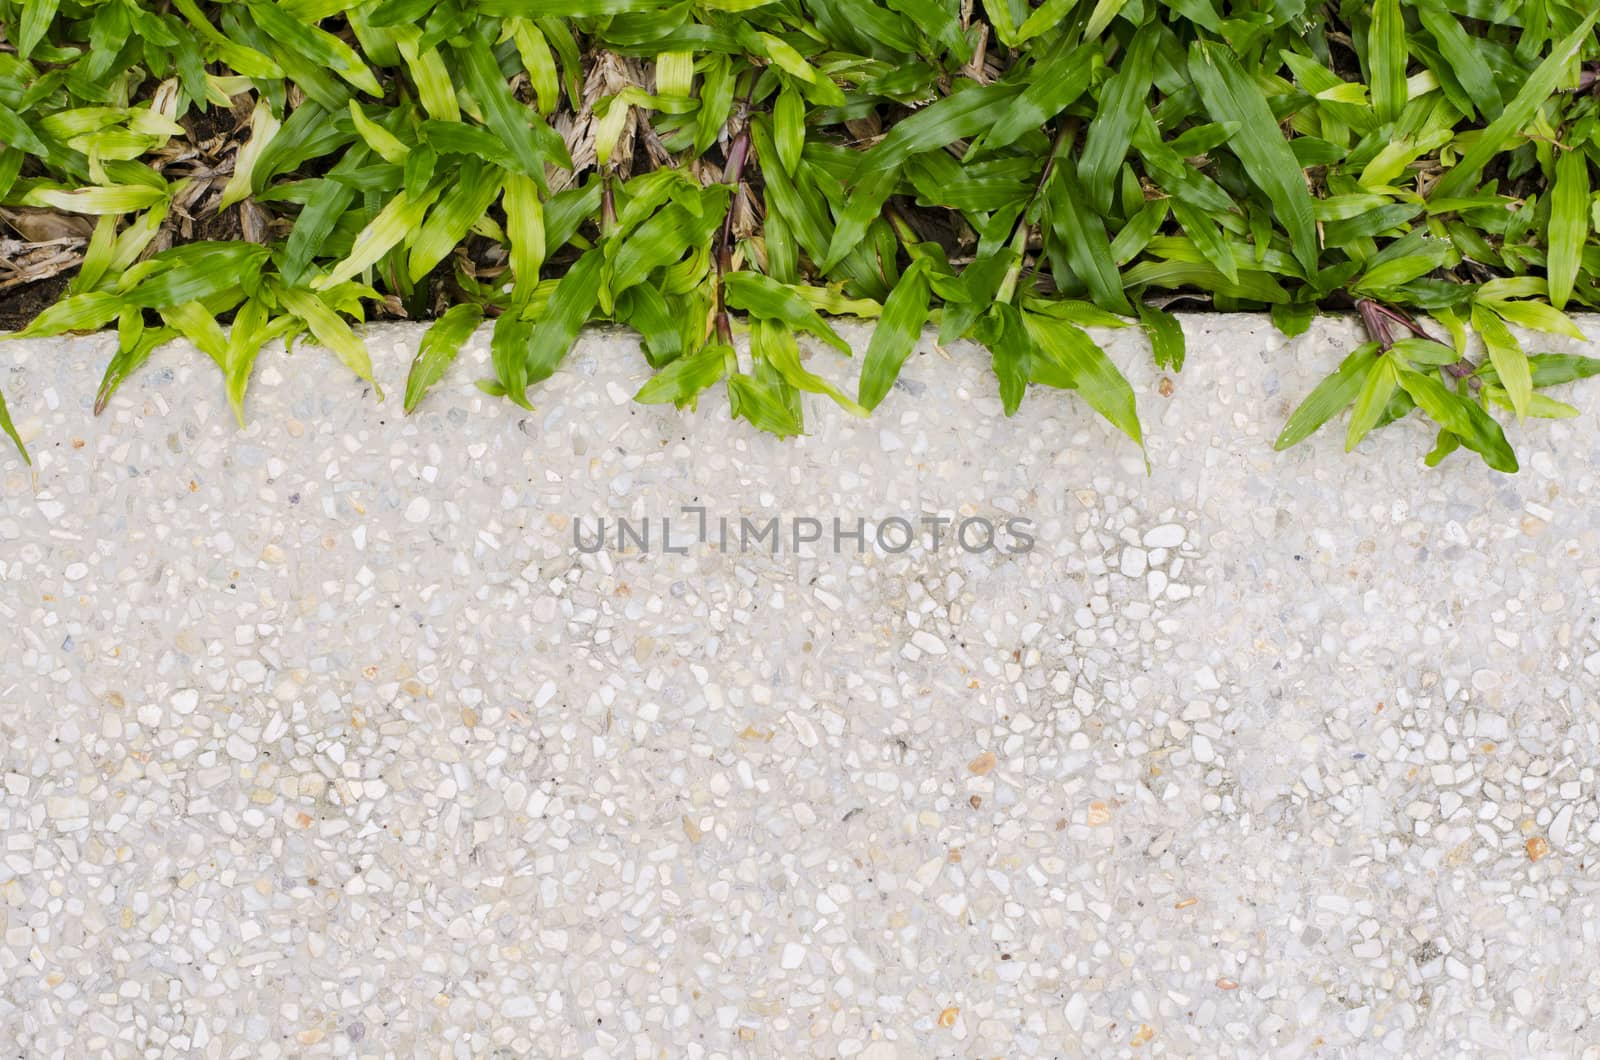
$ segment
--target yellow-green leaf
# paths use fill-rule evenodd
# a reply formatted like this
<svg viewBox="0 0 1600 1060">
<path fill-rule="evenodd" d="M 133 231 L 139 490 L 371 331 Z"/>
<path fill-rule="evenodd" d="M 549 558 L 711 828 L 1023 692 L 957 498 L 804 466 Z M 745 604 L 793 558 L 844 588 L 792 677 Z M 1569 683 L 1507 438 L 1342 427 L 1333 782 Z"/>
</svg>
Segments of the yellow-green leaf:
<svg viewBox="0 0 1600 1060">
<path fill-rule="evenodd" d="M 1494 367 L 1519 419 L 1527 417 L 1533 392 L 1531 369 L 1522 347 L 1498 315 L 1486 305 L 1474 306 L 1472 317 L 1474 328 L 1484 341 Z"/>
</svg>

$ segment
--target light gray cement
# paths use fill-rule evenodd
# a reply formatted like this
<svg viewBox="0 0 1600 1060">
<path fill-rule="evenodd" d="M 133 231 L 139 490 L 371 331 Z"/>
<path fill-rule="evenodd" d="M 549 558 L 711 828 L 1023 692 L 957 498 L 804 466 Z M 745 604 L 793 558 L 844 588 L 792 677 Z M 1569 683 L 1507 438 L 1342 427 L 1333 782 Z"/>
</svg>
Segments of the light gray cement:
<svg viewBox="0 0 1600 1060">
<path fill-rule="evenodd" d="M 37 465 L 0 450 L 0 1043 L 26 1057 L 516 1056 L 619 1057 L 1596 1056 L 1599 1038 L 1600 728 L 1600 386 L 1567 388 L 1581 418 L 1512 429 L 1525 471 L 1499 477 L 1464 453 L 1427 472 L 1428 428 L 1404 422 L 1344 455 L 1341 426 L 1284 456 L 1269 449 L 1287 411 L 1355 341 L 1350 323 L 1327 320 L 1293 343 L 1252 317 L 1192 317 L 1190 366 L 1164 383 L 1134 332 L 1110 338 L 1138 391 L 1152 465 L 1069 395 L 1038 391 L 1007 421 L 978 350 L 921 351 L 877 416 L 862 422 L 810 400 L 810 437 L 781 443 L 729 422 L 719 393 L 691 416 L 629 402 L 648 370 L 627 335 L 588 334 L 529 414 L 472 387 L 488 369 L 484 334 L 413 418 L 397 408 L 416 329 L 376 328 L 370 343 L 390 401 L 379 405 L 320 349 L 264 357 L 238 431 L 212 365 L 185 347 L 162 351 L 97 420 L 88 414 L 110 337 L 0 345 L 3 384 Z M 1023 519 L 988 552 L 923 539 L 899 554 L 872 542 L 879 523 Z M 579 549 L 599 518 L 651 519 L 651 550 Z M 779 519 L 784 548 L 739 550 L 739 520 Z"/>
</svg>

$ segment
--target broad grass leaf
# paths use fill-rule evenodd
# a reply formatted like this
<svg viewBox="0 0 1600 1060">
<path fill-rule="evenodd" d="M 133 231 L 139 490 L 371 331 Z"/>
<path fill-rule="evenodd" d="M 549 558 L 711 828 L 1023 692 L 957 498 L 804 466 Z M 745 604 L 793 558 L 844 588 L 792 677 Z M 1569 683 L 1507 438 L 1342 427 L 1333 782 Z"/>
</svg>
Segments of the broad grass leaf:
<svg viewBox="0 0 1600 1060">
<path fill-rule="evenodd" d="M 1504 111 L 1504 104 L 1491 67 L 1475 40 L 1462 25 L 1458 16 L 1447 8 L 1442 0 L 1417 0 L 1414 7 L 1422 26 L 1432 37 L 1451 74 L 1457 79 L 1483 117 L 1492 121 Z"/>
<path fill-rule="evenodd" d="M 1520 134 L 1565 75 L 1570 64 L 1585 42 L 1589 40 L 1600 15 L 1600 7 L 1594 7 L 1536 68 L 1499 117 L 1478 135 L 1462 156 L 1430 190 L 1429 197 L 1435 199 L 1453 199 L 1467 192 L 1471 183 L 1478 178 L 1487 164 Z"/>
<path fill-rule="evenodd" d="M 528 384 L 537 383 L 549 378 L 568 352 L 582 327 L 590 320 L 598 305 L 603 259 L 600 250 L 591 250 L 582 255 L 569 269 L 556 286 L 535 328 L 527 350 L 526 367 Z"/>
<path fill-rule="evenodd" d="M 1537 353 L 1528 355 L 1535 387 L 1542 388 L 1567 383 L 1600 375 L 1600 358 L 1571 354 Z"/>
<path fill-rule="evenodd" d="M 16 427 L 13 422 L 6 403 L 3 391 L 0 391 L 0 428 L 10 439 L 27 465 L 31 465 L 31 458 Z"/>
<path fill-rule="evenodd" d="M 399 191 L 372 220 L 357 235 L 348 255 L 323 276 L 311 283 L 313 290 L 325 290 L 347 281 L 377 262 L 419 228 L 426 213 L 444 188 L 436 185 L 418 199 L 411 199 L 404 190 Z"/>
<path fill-rule="evenodd" d="M 1547 271 L 1551 304 L 1558 310 L 1565 309 L 1582 265 L 1583 251 L 1590 233 L 1591 203 L 1589 165 L 1584 150 L 1564 150 L 1558 155 L 1555 166 L 1555 182 L 1551 192 L 1551 207 L 1547 230 L 1548 258 Z"/>
<path fill-rule="evenodd" d="M 1397 119 L 1407 100 L 1406 70 L 1408 54 L 1404 16 L 1400 0 L 1373 0 L 1371 7 L 1371 22 L 1367 37 L 1367 64 L 1370 73 L 1373 105 L 1378 121 L 1388 123 Z"/>
<path fill-rule="evenodd" d="M 1205 212 L 1181 199 L 1173 199 L 1170 204 L 1174 219 L 1202 256 L 1231 284 L 1237 284 L 1239 280 L 1239 268 L 1238 261 L 1226 233 L 1220 229 Z"/>
<path fill-rule="evenodd" d="M 704 338 L 704 323 L 709 313 L 709 303 L 699 291 L 692 302 L 680 296 L 669 296 L 651 284 L 637 284 L 618 294 L 612 314 L 617 322 L 628 326 L 640 333 L 646 358 L 652 367 L 660 368 L 681 357 L 688 347 L 699 344 Z"/>
<path fill-rule="evenodd" d="M 383 400 L 383 391 L 374 378 L 370 355 L 361 339 L 355 335 L 345 320 L 327 304 L 318 292 L 296 288 L 283 288 L 276 294 L 286 309 L 304 323 L 318 343 L 330 350 L 360 378 L 372 384 L 379 400 Z"/>
<path fill-rule="evenodd" d="M 1588 337 L 1567 314 L 1543 302 L 1533 301 L 1512 301 L 1481 297 L 1476 300 L 1476 304 L 1487 308 L 1509 323 L 1532 330 L 1556 334 L 1582 342 L 1588 341 Z"/>
<path fill-rule="evenodd" d="M 779 93 L 773 107 L 773 129 L 778 161 L 788 173 L 793 174 L 798 166 L 805 142 L 804 103 L 798 90 L 786 85 Z"/>
<path fill-rule="evenodd" d="M 59 6 L 59 0 L 30 0 L 20 4 L 21 12 L 15 40 L 18 55 L 23 59 L 27 59 L 42 38 L 56 16 Z"/>
<path fill-rule="evenodd" d="M 519 292 L 525 293 L 538 283 L 540 270 L 546 257 L 546 237 L 543 208 L 537 187 L 532 179 L 522 174 L 511 174 L 506 177 L 502 201 L 505 218 L 505 231 L 510 243 L 510 262 Z"/>
<path fill-rule="evenodd" d="M 408 414 L 414 411 L 428 390 L 439 380 L 458 355 L 461 348 L 483 319 L 483 309 L 475 304 L 467 303 L 453 306 L 432 323 L 422 337 L 408 373 L 404 398 L 404 411 Z"/>
<path fill-rule="evenodd" d="M 139 185 L 88 187 L 69 190 L 37 187 L 22 195 L 22 205 L 52 208 L 68 212 L 92 215 L 124 214 L 152 207 L 168 200 L 168 194 L 165 189 Z"/>
<path fill-rule="evenodd" d="M 353 86 L 373 97 L 383 97 L 383 89 L 370 70 L 344 41 L 317 27 L 300 21 L 274 0 L 251 0 L 246 5 L 257 25 L 271 37 L 299 58 L 317 67 L 331 70 Z"/>
<path fill-rule="evenodd" d="M 497 393 L 526 409 L 532 408 L 526 393 L 531 381 L 528 376 L 529 347 L 534 331 L 534 321 L 525 319 L 518 312 L 505 312 L 496 319 L 490 342 L 491 363 L 496 375 Z"/>
<path fill-rule="evenodd" d="M 1345 440 L 1345 452 L 1353 451 L 1359 443 L 1379 422 L 1398 387 L 1398 378 L 1394 360 L 1384 355 L 1368 371 L 1354 402 Z"/>
<path fill-rule="evenodd" d="M 809 333 L 849 356 L 851 352 L 850 346 L 792 289 L 758 273 L 742 271 L 727 275 L 724 280 L 727 302 L 730 307 L 744 310 L 757 319 L 781 321 L 796 330 Z"/>
<path fill-rule="evenodd" d="M 1371 341 L 1348 354 L 1336 370 L 1323 380 L 1290 416 L 1274 444 L 1276 450 L 1283 451 L 1299 443 L 1314 433 L 1330 419 L 1354 402 L 1371 370 L 1381 356 L 1379 344 Z"/>
<path fill-rule="evenodd" d="M 227 339 L 214 315 L 200 302 L 192 301 L 163 307 L 158 311 L 164 321 L 191 342 L 195 347 L 208 356 L 222 369 L 227 370 Z"/>
<path fill-rule="evenodd" d="M 483 121 L 514 158 L 516 171 L 533 178 L 543 191 L 545 187 L 545 165 L 553 163 L 570 169 L 571 161 L 560 138 L 553 133 L 536 111 L 524 106 L 515 98 L 487 43 L 480 38 L 461 42 L 454 50 L 461 64 L 461 71 L 466 87 L 481 110 Z"/>
<path fill-rule="evenodd" d="M 535 92 L 540 112 L 548 116 L 554 112 L 560 101 L 560 78 L 555 59 L 545 37 L 536 24 L 525 18 L 514 18 L 510 20 L 518 52 Z M 661 77 L 660 68 L 664 66 L 671 70 L 674 81 L 669 87 L 682 90 L 676 94 L 688 95 L 688 84 L 678 82 L 684 78 L 681 57 L 669 64 L 667 56 L 682 57 L 687 53 L 665 53 L 658 62 L 658 84 Z M 690 73 L 692 76 L 692 56 L 690 56 Z"/>
<path fill-rule="evenodd" d="M 895 124 L 880 142 L 863 154 L 856 168 L 857 182 L 870 174 L 895 170 L 913 155 L 947 146 L 957 140 L 972 136 L 998 123 L 1010 108 L 1023 86 L 1013 83 L 1000 82 L 994 84 L 968 87 L 923 108 Z"/>
<path fill-rule="evenodd" d="M 349 102 L 349 113 L 358 135 L 376 154 L 392 164 L 403 164 L 410 152 L 410 148 L 386 128 L 368 116 L 357 101 L 352 98 Z"/>
<path fill-rule="evenodd" d="M 899 168 L 870 168 L 851 191 L 829 239 L 824 259 L 818 263 L 820 271 L 827 274 L 837 267 L 844 258 L 860 246 L 872 221 L 877 218 L 888 198 L 900 181 Z"/>
<path fill-rule="evenodd" d="M 1069 164 L 1055 168 L 1047 194 L 1049 221 L 1073 271 L 1087 286 L 1096 304 L 1110 311 L 1125 314 L 1131 313 L 1101 214 L 1092 208 Z"/>
<path fill-rule="evenodd" d="M 1472 318 L 1473 326 L 1483 340 L 1498 376 L 1520 420 L 1527 416 L 1533 392 L 1531 366 L 1521 345 L 1498 315 L 1490 307 L 1479 305 L 1473 307 Z"/>
<path fill-rule="evenodd" d="M 1097 39 L 1114 18 L 1127 6 L 1130 0 L 1097 0 L 1084 27 L 1083 33 L 1085 41 Z"/>
<path fill-rule="evenodd" d="M 1023 321 L 1036 349 L 1036 355 L 1051 359 L 1063 368 L 1075 382 L 1078 393 L 1101 415 L 1140 446 L 1144 446 L 1134 392 L 1123 375 L 1101 348 L 1086 332 L 1072 324 L 1040 314 L 1024 314 Z"/>
<path fill-rule="evenodd" d="M 1012 304 L 1003 301 L 992 304 L 980 318 L 973 330 L 973 337 L 988 349 L 991 355 L 991 365 L 996 377 L 1004 411 L 1007 416 L 1014 415 L 1018 410 L 1032 376 L 1033 342 L 1018 310 Z"/>
<path fill-rule="evenodd" d="M 1399 383 L 1411 396 L 1422 411 L 1442 427 L 1458 437 L 1462 444 L 1480 454 L 1488 466 L 1504 473 L 1515 473 L 1518 469 L 1517 460 L 1500 427 L 1482 407 L 1446 387 L 1431 375 L 1405 370 L 1399 372 Z"/>
<path fill-rule="evenodd" d="M 1298 337 L 1308 331 L 1316 315 L 1316 305 L 1305 302 L 1274 304 L 1271 308 L 1271 315 L 1274 325 L 1281 334 L 1289 338 Z"/>
<path fill-rule="evenodd" d="M 470 157 L 464 160 L 451 181 L 412 238 L 408 250 L 407 271 L 412 284 L 418 283 L 458 246 L 501 193 L 504 172 Z"/>
<path fill-rule="evenodd" d="M 1078 100 L 1088 88 L 1097 67 L 1095 62 L 1085 57 L 1084 50 L 1064 40 L 1038 61 L 1031 70 L 1021 93 L 982 134 L 981 143 L 985 149 L 991 151 L 1011 145 L 1026 134 L 1040 128 Z M 1045 10 L 1042 6 L 1035 14 Z"/>
<path fill-rule="evenodd" d="M 6 337 L 13 338 L 47 337 L 70 332 L 87 332 L 97 330 L 116 318 L 126 305 L 125 298 L 112 292 L 94 291 L 71 296 L 46 308 L 23 328 Z"/>
<path fill-rule="evenodd" d="M 721 225 L 721 217 L 710 209 L 697 216 L 676 203 L 669 203 L 631 233 L 610 246 L 615 248 L 615 257 L 609 262 L 600 296 L 600 305 L 609 311 L 611 300 L 624 291 L 644 281 L 652 271 L 678 261 L 689 251 L 704 244 Z"/>
<path fill-rule="evenodd" d="M 929 318 L 931 292 L 926 260 L 918 260 L 908 267 L 886 301 L 869 343 L 862 365 L 857 401 L 867 410 L 875 409 L 890 391 L 905 361 L 915 347 Z"/>
<path fill-rule="evenodd" d="M 1186 356 L 1186 340 L 1182 326 L 1177 317 L 1165 310 L 1136 299 L 1134 305 L 1152 348 L 1153 358 L 1158 368 L 1182 371 Z"/>
<path fill-rule="evenodd" d="M 237 423 L 241 428 L 245 425 L 244 400 L 253 368 L 262 346 L 268 337 L 271 309 L 265 302 L 250 297 L 239 307 L 229 331 L 221 360 L 227 395 Z M 280 325 L 280 329 L 289 322 L 285 317 Z"/>
<path fill-rule="evenodd" d="M 646 404 L 672 403 L 679 408 L 694 407 L 701 392 L 725 378 L 730 363 L 736 363 L 732 347 L 717 343 L 711 343 L 695 353 L 684 355 L 668 364 L 641 387 L 634 397 L 636 401 Z"/>
<path fill-rule="evenodd" d="M 1256 185 L 1262 189 L 1277 211 L 1278 219 L 1290 237 L 1296 259 L 1308 270 L 1315 270 L 1320 254 L 1310 195 L 1305 182 L 1305 175 L 1276 122 L 1265 97 L 1225 46 L 1212 42 L 1197 41 L 1191 46 L 1189 69 L 1199 93 L 1215 119 L 1239 122 L 1239 131 L 1229 145 Z"/>
<path fill-rule="evenodd" d="M 233 174 L 226 185 L 218 205 L 219 210 L 225 209 L 251 194 L 254 189 L 254 172 L 255 164 L 281 127 L 267 100 L 258 98 L 250 119 L 250 138 L 235 153 Z M 355 108 L 356 104 L 352 99 L 350 107 Z"/>
<path fill-rule="evenodd" d="M 254 276 L 268 260 L 269 249 L 255 244 L 234 242 L 204 241 L 172 248 L 124 272 L 119 282 L 127 305 L 148 308 L 158 308 L 190 302 L 210 302 L 227 292 L 240 290 L 241 280 Z"/>
<path fill-rule="evenodd" d="M 1089 203 L 1102 214 L 1110 210 L 1115 190 L 1115 178 L 1123 163 L 1140 119 L 1145 110 L 1154 75 L 1152 60 L 1158 41 L 1157 27 L 1151 25 L 1138 30 L 1118 70 L 1102 87 L 1093 119 L 1089 126 L 1077 168 Z"/>
<path fill-rule="evenodd" d="M 828 381 L 803 367 L 794 333 L 787 324 L 768 319 L 754 321 L 751 330 L 751 350 L 754 357 L 771 365 L 791 386 L 800 391 L 825 395 L 841 407 L 856 416 L 865 417 L 868 411 Z"/>
<path fill-rule="evenodd" d="M 803 422 L 776 382 L 736 372 L 727 378 L 727 387 L 732 415 L 746 419 L 759 429 L 781 437 L 789 437 L 803 433 Z"/>
</svg>

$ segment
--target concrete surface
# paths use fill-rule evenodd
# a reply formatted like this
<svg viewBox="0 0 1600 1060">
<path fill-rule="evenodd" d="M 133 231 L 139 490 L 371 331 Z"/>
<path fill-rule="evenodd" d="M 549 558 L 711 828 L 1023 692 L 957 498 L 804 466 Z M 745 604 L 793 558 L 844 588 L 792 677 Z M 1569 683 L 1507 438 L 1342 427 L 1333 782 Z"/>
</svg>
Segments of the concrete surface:
<svg viewBox="0 0 1600 1060">
<path fill-rule="evenodd" d="M 376 329 L 371 346 L 391 399 L 380 406 L 320 349 L 264 357 L 239 432 L 211 364 L 186 347 L 162 351 L 98 420 L 88 414 L 110 337 L 0 345 L 4 384 L 37 466 L 0 449 L 0 1040 L 8 1057 L 847 1057 L 1600 1056 L 1600 818 L 1596 802 L 1600 736 L 1600 386 L 1567 388 L 1582 418 L 1512 430 L 1525 472 L 1504 478 L 1462 454 L 1427 472 L 1428 428 L 1406 422 L 1343 455 L 1341 427 L 1284 456 L 1268 448 L 1288 410 L 1355 340 L 1344 320 L 1289 343 L 1253 317 L 1195 317 L 1189 368 L 1162 383 L 1136 333 L 1111 340 L 1140 394 L 1152 468 L 1072 397 L 1036 390 L 1008 422 L 977 350 L 922 351 L 875 419 L 859 422 L 810 400 L 811 437 L 785 444 L 729 424 L 720 394 L 690 417 L 628 401 L 647 371 L 627 336 L 590 333 L 528 414 L 473 388 L 488 364 L 484 334 L 413 418 L 397 408 L 415 330 Z M 903 552 L 875 544 L 877 526 L 931 517 L 998 530 L 992 551 L 922 538 Z M 651 548 L 584 548 L 597 518 L 653 521 Z M 737 547 L 743 520 L 780 519 L 781 549 Z"/>
</svg>

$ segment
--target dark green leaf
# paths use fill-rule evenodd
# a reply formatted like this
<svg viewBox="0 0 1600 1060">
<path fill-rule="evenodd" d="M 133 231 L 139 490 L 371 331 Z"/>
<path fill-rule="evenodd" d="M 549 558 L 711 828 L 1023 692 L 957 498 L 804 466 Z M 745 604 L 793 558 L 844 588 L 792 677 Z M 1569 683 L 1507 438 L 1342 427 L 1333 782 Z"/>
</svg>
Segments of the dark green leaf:
<svg viewBox="0 0 1600 1060">
<path fill-rule="evenodd" d="M 906 359 L 914 349 L 929 318 L 930 290 L 925 261 L 918 260 L 907 269 L 885 303 L 864 357 L 858 392 L 858 402 L 868 410 L 876 408 L 891 389 Z"/>
<path fill-rule="evenodd" d="M 1316 268 L 1319 252 L 1315 221 L 1303 170 L 1283 137 L 1265 97 L 1255 87 L 1226 46 L 1197 40 L 1191 47 L 1190 72 L 1205 103 L 1216 118 L 1239 123 L 1239 132 L 1229 144 L 1257 186 L 1261 188 L 1278 212 L 1279 220 L 1290 236 L 1296 258 L 1308 270 Z"/>
<path fill-rule="evenodd" d="M 1400 383 L 1416 402 L 1419 408 L 1439 425 L 1457 436 L 1463 445 L 1479 453 L 1492 469 L 1506 473 L 1518 471 L 1518 463 L 1500 427 L 1481 406 L 1449 389 L 1432 376 L 1403 369 L 1399 374 Z"/>
<path fill-rule="evenodd" d="M 799 331 L 810 333 L 848 356 L 852 353 L 849 345 L 791 288 L 758 273 L 736 272 L 724 277 L 727 302 L 730 307 L 744 310 L 759 319 L 780 321 Z"/>
<path fill-rule="evenodd" d="M 472 304 L 463 304 L 452 307 L 430 326 L 424 334 L 408 374 L 403 407 L 408 414 L 416 408 L 427 391 L 440 379 L 483 318 L 482 307 Z"/>
<path fill-rule="evenodd" d="M 1320 383 L 1292 414 L 1274 444 L 1274 448 L 1282 452 L 1313 434 L 1332 417 L 1350 405 L 1357 397 L 1368 375 L 1381 356 L 1379 344 L 1373 341 L 1360 347 L 1347 356 L 1337 369 Z"/>
</svg>

